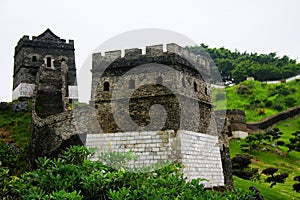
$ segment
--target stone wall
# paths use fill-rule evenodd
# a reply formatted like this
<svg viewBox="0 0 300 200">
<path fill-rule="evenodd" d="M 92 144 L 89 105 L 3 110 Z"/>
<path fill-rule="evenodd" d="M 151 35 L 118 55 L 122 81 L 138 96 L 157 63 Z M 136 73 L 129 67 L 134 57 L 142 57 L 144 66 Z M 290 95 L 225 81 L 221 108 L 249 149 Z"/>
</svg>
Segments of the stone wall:
<svg viewBox="0 0 300 200">
<path fill-rule="evenodd" d="M 163 45 L 147 46 L 145 54 L 142 54 L 142 49 L 125 49 L 124 57 L 121 56 L 121 50 L 105 52 L 105 55 L 98 53 L 93 54 L 92 61 L 92 84 L 91 101 L 95 101 L 95 95 L 98 94 L 97 89 L 101 81 L 101 77 L 108 77 L 112 78 L 116 76 L 123 76 L 127 72 L 136 67 L 145 64 L 154 63 L 163 65 L 171 67 L 177 71 L 182 72 L 181 75 L 187 76 L 191 76 L 197 79 L 202 80 L 207 83 L 210 83 L 210 67 L 208 59 L 199 55 L 195 55 L 186 49 L 175 44 L 167 44 L 166 47 L 167 51 L 163 53 Z M 177 83 L 181 82 L 181 77 L 177 77 L 176 81 Z M 191 83 L 191 78 L 187 78 L 186 82 L 187 81 Z M 209 87 L 207 92 L 210 92 Z M 158 70 L 161 72 L 164 70 Z"/>
<path fill-rule="evenodd" d="M 70 110 L 67 92 L 68 88 L 67 76 L 68 72 L 68 67 L 65 62 L 61 62 L 59 66 L 57 64 L 50 68 L 43 65 L 39 68 L 39 72 L 37 73 L 36 86 L 33 93 L 32 106 L 32 124 L 31 145 L 30 143 L 32 165 L 34 166 L 35 164 L 34 160 L 41 156 L 48 156 L 53 157 L 57 156 L 60 151 L 65 149 L 71 145 L 83 145 L 85 140 L 85 135 L 89 132 L 93 133 L 92 130 L 86 130 L 95 118 L 91 109 L 87 108 L 83 110 L 82 109 Z M 96 126 L 93 130 L 98 130 Z"/>
<path fill-rule="evenodd" d="M 217 123 L 220 128 L 224 127 L 224 123 L 225 125 L 227 130 L 226 131 L 230 133 L 234 132 L 235 131 L 248 131 L 247 127 L 246 118 L 244 111 L 237 109 L 234 109 L 230 110 L 221 110 L 215 111 L 216 121 L 219 123 Z M 218 130 L 219 132 L 223 130 Z"/>
<path fill-rule="evenodd" d="M 247 127 L 251 130 L 254 131 L 258 129 L 266 129 L 279 122 L 295 116 L 300 114 L 300 106 L 296 106 L 285 111 L 280 112 L 272 116 L 266 118 L 258 122 L 251 122 L 247 123 Z"/>
<path fill-rule="evenodd" d="M 207 187 L 218 186 L 224 186 L 224 181 L 222 165 L 219 146 L 218 145 L 218 137 L 189 131 L 181 130 L 177 131 L 171 130 L 167 130 L 163 131 L 132 132 L 120 133 L 94 134 L 88 134 L 86 140 L 86 145 L 89 147 L 98 147 L 98 153 L 110 151 L 124 152 L 132 149 L 139 158 L 133 165 L 138 166 L 148 165 L 156 163 L 164 163 L 166 160 L 182 162 L 185 166 L 183 170 L 184 174 L 188 177 L 189 180 L 196 178 L 205 178 L 209 180 L 209 182 L 203 182 Z M 97 160 L 97 153 L 93 159 Z"/>
<path fill-rule="evenodd" d="M 205 81 L 209 76 L 210 68 L 207 58 L 193 55 L 183 48 L 173 44 L 168 44 L 166 52 L 163 52 L 163 45 L 147 46 L 145 55 L 140 49 L 125 49 L 125 57 L 121 57 L 121 50 L 106 52 L 104 57 L 98 53 L 93 55 L 93 64 L 92 71 L 93 75 L 92 84 L 92 100 L 98 112 L 98 119 L 102 127 L 104 132 L 120 132 L 137 131 L 160 130 L 166 130 L 170 129 L 175 130 L 182 129 L 216 135 L 215 127 L 210 129 L 212 118 L 212 108 L 210 83 Z M 159 122 L 156 126 L 151 124 L 151 120 L 156 118 L 150 116 L 151 108 L 156 105 L 160 105 L 165 112 L 160 112 L 160 109 L 153 112 L 158 118 L 163 118 L 163 114 L 166 114 L 166 122 L 161 128 Z M 165 120 L 159 119 L 160 122 Z"/>
</svg>

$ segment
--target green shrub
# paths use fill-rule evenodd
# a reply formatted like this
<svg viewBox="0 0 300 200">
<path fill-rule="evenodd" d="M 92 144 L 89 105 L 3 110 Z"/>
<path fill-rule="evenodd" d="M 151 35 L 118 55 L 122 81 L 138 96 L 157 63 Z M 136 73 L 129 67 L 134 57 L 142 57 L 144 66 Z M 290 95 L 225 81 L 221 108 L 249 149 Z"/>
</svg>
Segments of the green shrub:
<svg viewBox="0 0 300 200">
<path fill-rule="evenodd" d="M 232 165 L 233 175 L 235 175 L 241 178 L 246 180 L 250 180 L 255 181 L 260 179 L 260 176 L 257 168 L 250 168 L 249 166 L 251 163 L 251 156 L 247 155 L 238 155 L 231 159 Z"/>
<path fill-rule="evenodd" d="M 275 143 L 279 146 L 284 146 L 285 142 L 280 140 Z"/>
<path fill-rule="evenodd" d="M 293 184 L 292 188 L 293 186 L 293 190 L 297 191 L 295 192 L 300 192 L 300 183 L 297 183 Z"/>
<path fill-rule="evenodd" d="M 248 147 L 250 151 L 251 150 L 258 148 L 261 143 L 265 137 L 263 134 L 259 133 L 254 133 L 256 134 L 250 134 L 245 138 L 244 143 L 241 144 L 241 148 L 243 148 Z"/>
<path fill-rule="evenodd" d="M 289 97 L 285 97 L 283 100 L 285 106 L 288 107 L 292 107 L 296 105 L 297 101 L 294 97 L 288 96 Z"/>
<path fill-rule="evenodd" d="M 264 104 L 265 104 L 265 107 L 271 107 L 273 103 L 271 100 L 266 100 Z"/>
<path fill-rule="evenodd" d="M 9 174 L 13 176 L 18 175 L 28 170 L 29 168 L 29 164 L 27 150 L 21 149 L 15 150 L 8 144 L 1 140 L 0 141 L 0 160 L 2 164 L 2 166 L 8 168 L 9 170 Z"/>
<path fill-rule="evenodd" d="M 101 162 L 93 162 L 87 159 L 91 156 L 93 152 L 84 147 L 70 147 L 67 151 L 63 152 L 61 156 L 55 159 L 43 158 L 38 158 L 38 169 L 24 174 L 17 180 L 11 183 L 9 187 L 11 193 L 9 198 L 14 199 L 95 199 L 159 199 L 233 199 L 251 199 L 254 194 L 248 191 L 228 191 L 224 193 L 220 193 L 205 189 L 201 181 L 206 181 L 203 179 L 194 179 L 189 181 L 182 175 L 182 164 L 178 163 L 172 163 L 160 168 L 156 168 L 151 171 L 140 171 L 137 174 L 132 171 L 127 171 L 122 168 L 118 169 L 103 165 Z M 111 151 L 107 153 L 111 156 Z M 118 157 L 125 157 L 123 155 Z"/>
<path fill-rule="evenodd" d="M 271 188 L 278 183 L 284 183 L 287 177 L 288 177 L 288 173 L 285 173 L 275 174 L 278 170 L 278 168 L 274 168 L 270 167 L 271 168 L 267 168 L 262 171 L 263 175 L 264 174 L 269 176 L 265 179 L 265 182 L 270 183 L 271 183 L 270 188 Z"/>
<path fill-rule="evenodd" d="M 248 94 L 252 94 L 252 90 L 247 86 L 242 84 L 240 84 L 237 88 L 236 90 L 237 94 L 242 94 L 240 95 Z"/>
</svg>

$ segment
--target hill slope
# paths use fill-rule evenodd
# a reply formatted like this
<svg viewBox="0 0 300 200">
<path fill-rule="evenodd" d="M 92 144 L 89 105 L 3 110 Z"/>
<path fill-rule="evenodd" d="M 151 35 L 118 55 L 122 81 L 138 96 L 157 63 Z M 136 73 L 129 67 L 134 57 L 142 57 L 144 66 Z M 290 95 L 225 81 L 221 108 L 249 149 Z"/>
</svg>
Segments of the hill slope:
<svg viewBox="0 0 300 200">
<path fill-rule="evenodd" d="M 293 81 L 285 83 L 272 84 L 268 84 L 257 81 L 247 80 L 237 85 L 230 87 L 225 87 L 226 97 L 226 102 L 217 97 L 225 91 L 222 89 L 213 88 L 213 100 L 216 110 L 229 109 L 235 109 L 237 108 L 245 111 L 248 122 L 258 121 L 262 119 L 275 114 L 281 111 L 286 109 L 300 104 L 300 93 L 298 92 L 300 87 L 300 81 L 298 80 Z"/>
<path fill-rule="evenodd" d="M 289 174 L 289 176 L 284 184 L 277 183 L 273 188 L 270 188 L 270 183 L 265 183 L 264 180 L 267 177 L 263 175 L 261 181 L 251 182 L 253 181 L 244 180 L 234 176 L 234 181 L 235 187 L 240 188 L 246 189 L 253 185 L 260 189 L 265 199 L 279 200 L 284 199 L 300 199 L 300 194 L 292 190 L 292 185 L 297 182 L 293 181 L 294 176 L 300 176 L 300 152 L 291 151 L 286 157 L 287 147 L 281 146 L 275 146 L 271 144 L 261 145 L 258 149 L 248 152 L 252 157 L 253 155 L 251 167 L 258 168 L 260 172 L 264 169 L 271 167 L 278 168 L 280 172 L 285 172 Z M 288 143 L 292 133 L 300 129 L 300 116 L 287 120 L 283 121 L 278 124 L 274 127 L 278 128 L 284 133 L 280 139 L 286 143 Z M 236 139 L 232 139 L 230 142 L 230 150 L 231 158 L 238 154 L 244 153 L 241 151 L 240 144 L 243 143 L 243 140 Z"/>
</svg>

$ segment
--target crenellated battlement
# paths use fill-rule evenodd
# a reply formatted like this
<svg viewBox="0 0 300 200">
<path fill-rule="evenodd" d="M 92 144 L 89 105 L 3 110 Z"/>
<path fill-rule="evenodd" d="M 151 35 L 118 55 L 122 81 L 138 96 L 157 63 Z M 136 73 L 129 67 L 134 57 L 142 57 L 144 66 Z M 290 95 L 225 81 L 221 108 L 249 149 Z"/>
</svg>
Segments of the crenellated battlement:
<svg viewBox="0 0 300 200">
<path fill-rule="evenodd" d="M 169 43 L 171 44 L 164 44 L 166 45 L 160 44 L 158 45 L 146 46 L 144 51 L 140 48 L 135 48 L 120 50 L 109 51 L 96 53 L 93 54 L 93 61 L 98 62 L 105 61 L 107 62 L 112 61 L 118 58 L 126 58 L 130 59 L 137 58 L 141 56 L 157 56 L 162 55 L 165 53 L 175 53 L 191 62 L 191 61 L 202 66 L 209 66 L 209 62 L 208 59 L 200 55 L 197 55 L 191 52 L 187 49 L 174 43 Z M 165 49 L 166 51 L 163 50 Z"/>
<path fill-rule="evenodd" d="M 74 40 L 68 40 L 62 39 L 54 34 L 51 30 L 47 29 L 45 32 L 38 36 L 32 36 L 32 40 L 29 35 L 24 35 L 18 42 L 16 47 L 15 48 L 15 52 L 17 53 L 20 51 L 22 47 L 29 47 L 33 46 L 40 47 L 54 48 L 65 49 L 74 50 Z"/>
<path fill-rule="evenodd" d="M 35 82 L 39 68 L 43 65 L 45 65 L 49 68 L 53 69 L 56 68 L 60 68 L 63 61 L 65 61 L 68 66 L 68 71 L 67 75 L 68 85 L 73 86 L 76 80 L 76 69 L 75 65 L 74 44 L 74 40 L 68 40 L 62 39 L 53 33 L 51 30 L 48 29 L 41 34 L 37 36 L 31 36 L 25 35 L 19 40 L 15 49 L 14 60 L 13 89 L 14 99 L 21 97 L 26 96 L 30 97 L 32 93 L 32 85 L 35 85 Z M 26 95 L 22 93 L 26 92 Z"/>
</svg>

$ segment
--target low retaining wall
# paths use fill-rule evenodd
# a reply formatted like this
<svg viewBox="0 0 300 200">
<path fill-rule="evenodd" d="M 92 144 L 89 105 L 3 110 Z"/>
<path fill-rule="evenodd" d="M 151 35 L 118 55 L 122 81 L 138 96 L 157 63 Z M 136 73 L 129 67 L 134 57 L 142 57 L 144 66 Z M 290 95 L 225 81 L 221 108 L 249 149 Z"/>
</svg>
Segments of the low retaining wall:
<svg viewBox="0 0 300 200">
<path fill-rule="evenodd" d="M 255 130 L 262 129 L 266 129 L 271 126 L 281 121 L 295 116 L 300 114 L 300 106 L 296 106 L 298 107 L 294 107 L 276 114 L 276 115 L 271 116 L 262 120 L 258 122 L 251 122 L 247 123 L 247 125 L 248 129 Z"/>
</svg>

